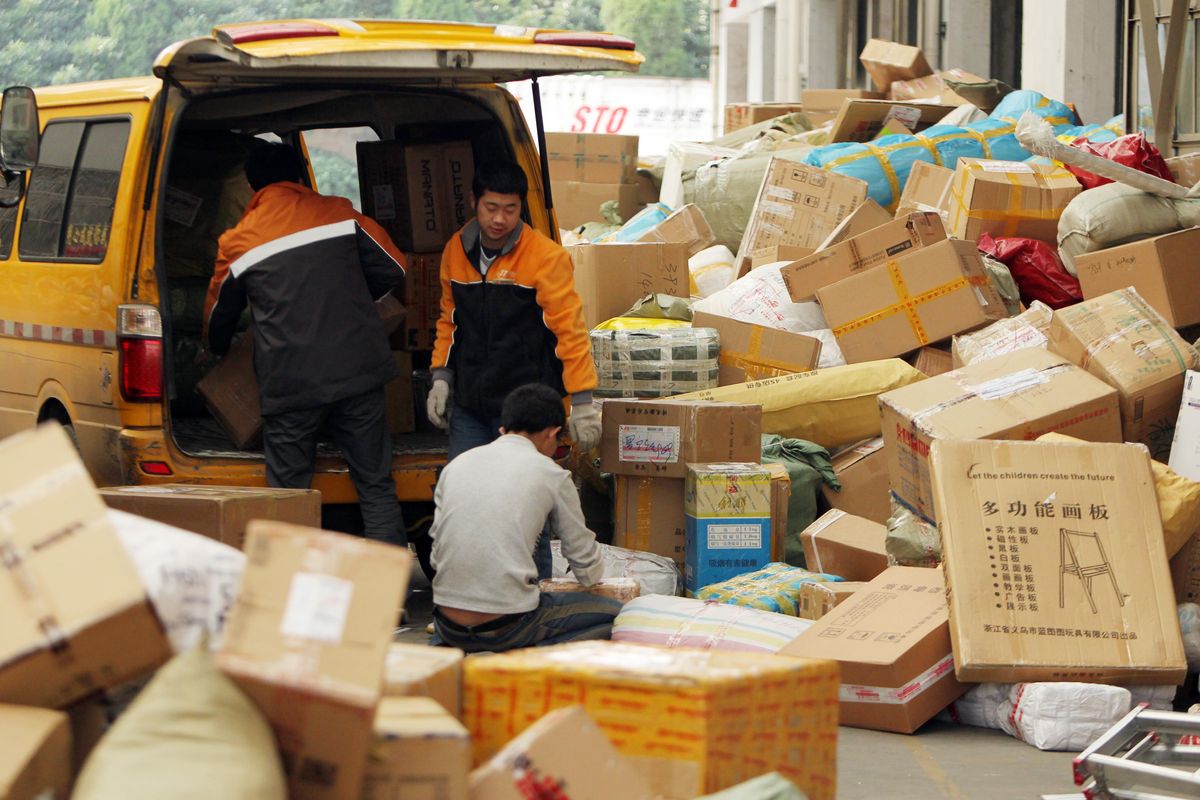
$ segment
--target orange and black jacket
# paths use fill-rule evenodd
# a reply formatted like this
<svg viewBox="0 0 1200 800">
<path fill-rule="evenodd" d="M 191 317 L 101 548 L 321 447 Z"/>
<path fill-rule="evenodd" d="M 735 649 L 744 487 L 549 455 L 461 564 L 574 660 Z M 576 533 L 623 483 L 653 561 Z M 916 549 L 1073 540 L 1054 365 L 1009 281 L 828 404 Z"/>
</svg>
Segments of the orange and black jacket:
<svg viewBox="0 0 1200 800">
<path fill-rule="evenodd" d="M 499 417 L 503 400 L 511 390 L 526 383 L 541 382 L 572 398 L 574 404 L 589 402 L 597 380 L 580 299 L 574 288 L 573 266 L 565 250 L 545 236 L 520 222 L 484 276 L 479 269 L 480 235 L 478 223 L 472 220 L 446 244 L 440 264 L 441 307 L 432 362 L 435 378 L 445 378 L 454 387 L 454 403 L 487 419 Z"/>
<path fill-rule="evenodd" d="M 263 415 L 321 406 L 381 387 L 399 374 L 373 301 L 403 282 L 404 257 L 377 223 L 356 211 L 346 198 L 324 196 L 298 183 L 280 182 L 264 187 L 252 197 L 239 223 L 220 237 L 217 262 L 206 300 L 206 323 L 209 346 L 218 356 L 228 350 L 242 311 L 249 302 L 253 320 L 255 369 Z"/>
</svg>

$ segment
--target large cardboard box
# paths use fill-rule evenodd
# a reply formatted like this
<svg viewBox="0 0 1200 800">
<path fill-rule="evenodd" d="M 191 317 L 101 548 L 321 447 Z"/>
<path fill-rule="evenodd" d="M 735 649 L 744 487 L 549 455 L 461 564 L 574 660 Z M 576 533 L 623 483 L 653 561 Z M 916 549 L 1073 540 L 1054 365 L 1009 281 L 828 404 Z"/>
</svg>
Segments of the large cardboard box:
<svg viewBox="0 0 1200 800">
<path fill-rule="evenodd" d="M 1200 249 L 1200 228 L 1191 228 L 1135 242 L 1077 256 L 1074 260 L 1084 298 L 1091 299 L 1131 286 L 1176 329 L 1200 323 L 1200 295 L 1192 290 L 1200 276 L 1200 267 L 1195 260 L 1195 255 Z"/>
<path fill-rule="evenodd" d="M 196 389 L 212 415 L 226 432 L 238 449 L 251 449 L 260 445 L 263 425 L 258 387 L 253 361 L 254 335 L 252 330 L 247 330 L 241 337 L 209 372 L 197 382 Z"/>
<path fill-rule="evenodd" d="M 946 240 L 946 233 L 942 220 L 935 213 L 917 212 L 884 224 L 835 244 L 782 268 L 780 272 L 792 300 L 799 302 L 813 299 L 819 289 L 904 255 L 910 255 L 923 247 Z"/>
<path fill-rule="evenodd" d="M 567 248 L 574 265 L 575 288 L 583 304 L 584 324 L 590 329 L 611 318 L 623 314 L 636 302 L 648 294 L 663 293 L 677 297 L 689 295 L 689 280 L 687 246 L 680 243 L 612 243 L 575 245 Z"/>
<path fill-rule="evenodd" d="M 920 48 L 880 39 L 871 38 L 860 53 L 859 59 L 878 90 L 885 93 L 889 91 L 893 82 L 909 80 L 933 74 Z"/>
<path fill-rule="evenodd" d="M 1163 685 L 1178 684 L 1187 673 L 1154 484 L 1147 453 L 1137 445 L 967 441 L 936 441 L 931 449 L 935 495 L 943 546 L 956 674 L 961 681 L 1023 682 L 1048 680 Z"/>
<path fill-rule="evenodd" d="M 552 185 L 552 194 L 556 219 L 560 228 L 574 229 L 590 222 L 604 222 L 600 209 L 601 205 L 609 201 L 617 201 L 617 213 L 623 221 L 629 220 L 640 208 L 638 200 L 639 191 L 637 183 L 594 183 L 574 181 L 555 181 Z"/>
<path fill-rule="evenodd" d="M 694 596 L 702 588 L 764 567 L 771 561 L 773 532 L 771 526 L 773 480 L 770 472 L 759 463 L 726 463 L 706 464 L 688 463 L 685 481 L 684 498 L 686 534 L 685 559 L 685 586 L 688 596 Z"/>
<path fill-rule="evenodd" d="M 951 371 L 955 368 L 951 351 L 937 347 L 924 347 L 911 357 L 913 366 L 928 377 L 934 377 Z"/>
<path fill-rule="evenodd" d="M 820 126 L 836 118 L 845 100 L 870 99 L 886 99 L 886 93 L 864 90 L 821 89 L 810 89 L 802 91 L 802 102 L 803 110 L 814 126 Z"/>
<path fill-rule="evenodd" d="M 1082 190 L 1076 178 L 1064 168 L 1019 162 L 961 158 L 958 162 L 951 187 L 948 231 L 957 238 L 974 242 L 985 232 L 998 237 L 1026 237 L 1040 240 L 1056 247 L 1058 220 L 1067 205 Z"/>
<path fill-rule="evenodd" d="M 836 581 L 813 581 L 802 584 L 799 591 L 798 616 L 803 619 L 816 620 L 820 619 L 857 592 L 867 586 L 868 582 Z"/>
<path fill-rule="evenodd" d="M 405 549 L 350 536 L 280 523 L 255 521 L 247 529 L 247 559 L 239 595 L 230 614 L 217 660 L 218 666 L 255 702 L 273 728 L 281 753 L 292 799 L 359 800 L 373 733 L 373 723 L 385 673 L 385 657 L 402 605 L 411 569 L 411 557 Z"/>
<path fill-rule="evenodd" d="M 954 177 L 954 170 L 923 161 L 916 161 L 912 166 L 902 192 L 895 212 L 897 217 L 913 212 L 922 211 L 937 213 L 947 220 L 951 199 L 950 192 Z"/>
<path fill-rule="evenodd" d="M 686 246 L 688 258 L 716 243 L 712 230 L 699 207 L 689 203 L 677 209 L 659 224 L 644 233 L 637 241 L 646 242 L 678 243 Z"/>
<path fill-rule="evenodd" d="M 1172 327 L 1132 289 L 1122 289 L 1054 312 L 1048 333 L 1051 349 L 1084 368 L 1119 392 L 1124 441 L 1143 443 L 1149 447 L 1153 458 L 1163 461 L 1168 460 L 1187 369 L 1200 369 L 1200 354 L 1177 334 Z"/>
<path fill-rule="evenodd" d="M 1176 183 L 1188 187 L 1193 187 L 1196 183 L 1200 183 L 1200 153 L 1194 151 L 1184 155 L 1166 158 L 1165 161 Z"/>
<path fill-rule="evenodd" d="M 816 290 L 826 319 L 847 361 L 857 363 L 897 356 L 976 328 L 1007 316 L 1005 305 L 990 283 L 981 257 L 973 242 L 947 240 L 887 261 L 881 268 L 867 270 Z"/>
<path fill-rule="evenodd" d="M 827 614 L 779 653 L 783 655 L 835 659 L 841 668 L 840 725 L 911 734 L 968 689 L 955 678 L 944 580 L 941 569 L 892 566 Z"/>
<path fill-rule="evenodd" d="M 893 220 L 893 214 L 883 207 L 869 196 L 863 203 L 858 206 L 845 217 L 815 250 L 820 251 L 839 243 L 872 230 Z"/>
<path fill-rule="evenodd" d="M 749 269 L 750 258 L 759 251 L 778 245 L 796 245 L 816 249 L 841 221 L 867 198 L 867 184 L 859 180 L 776 156 L 769 164 L 737 254 L 740 275 Z"/>
<path fill-rule="evenodd" d="M 432 800 L 465 800 L 469 797 L 467 776 L 471 766 L 471 746 L 468 732 L 461 723 L 436 702 L 426 697 L 385 697 L 380 702 L 374 718 L 374 741 L 367 764 L 360 800 L 392 800 L 403 797 L 428 798 Z"/>
<path fill-rule="evenodd" d="M 415 431 L 415 409 L 413 393 L 413 377 L 412 354 L 404 351 L 394 351 L 393 356 L 400 375 L 385 386 L 385 401 L 389 432 L 393 434 L 409 433 Z"/>
<path fill-rule="evenodd" d="M 958 106 L 927 103 L 904 103 L 885 100 L 849 100 L 843 103 L 835 120 L 830 135 L 830 142 L 869 142 L 878 137 L 893 119 L 910 132 L 916 133 L 936 124 Z"/>
<path fill-rule="evenodd" d="M 604 184 L 634 183 L 637 166 L 639 140 L 637 136 L 601 134 L 546 132 L 545 139 L 552 182 L 571 181 Z"/>
<path fill-rule="evenodd" d="M 1181 604 L 1200 602 L 1200 536 L 1193 536 L 1180 551 L 1170 558 L 1169 564 L 1176 602 Z"/>
<path fill-rule="evenodd" d="M 399 643 L 393 642 L 388 648 L 385 665 L 385 677 L 383 691 L 384 697 L 401 697 L 418 696 L 431 698 L 457 719 L 462 717 L 462 671 L 463 651 L 453 648 Z"/>
<path fill-rule="evenodd" d="M 615 478 L 614 509 L 614 544 L 619 547 L 660 555 L 674 560 L 682 573 L 684 566 L 686 531 L 684 508 L 684 480 L 679 478 L 637 477 L 617 474 Z"/>
<path fill-rule="evenodd" d="M 771 511 L 770 515 L 772 535 L 771 540 L 771 561 L 785 561 L 790 499 L 792 491 L 791 478 L 785 465 L 777 463 L 763 464 L 771 478 Z"/>
<path fill-rule="evenodd" d="M 832 800 L 836 794 L 837 666 L 829 661 L 786 658 L 771 654 L 693 650 L 599 641 L 527 649 L 467 660 L 465 671 L 465 717 L 472 736 L 476 764 L 488 759 L 549 710 L 580 704 L 613 744 L 650 781 L 651 790 L 667 798 L 691 798 L 728 787 L 767 771 L 777 770 L 814 800 Z"/>
<path fill-rule="evenodd" d="M 775 329 L 703 312 L 695 312 L 692 322 L 694 328 L 715 328 L 720 336 L 719 385 L 728 385 L 812 370 L 818 365 L 822 342 L 817 338 L 779 329 Z"/>
<path fill-rule="evenodd" d="M 888 568 L 888 558 L 885 544 L 887 529 L 883 524 L 849 514 L 833 508 L 817 519 L 800 534 L 807 568 L 812 571 L 839 576 L 847 581 L 870 581 Z"/>
<path fill-rule="evenodd" d="M 1116 390 L 1059 356 L 1037 348 L 1001 356 L 885 393 L 879 397 L 884 441 L 892 490 L 899 499 L 930 520 L 936 521 L 929 467 L 929 452 L 933 441 L 941 439 L 1034 439 L 1048 432 L 1062 432 L 1088 441 L 1121 442 L 1119 410 Z"/>
<path fill-rule="evenodd" d="M 842 488 L 838 492 L 823 483 L 822 495 L 830 507 L 884 525 L 891 513 L 890 492 L 890 481 L 882 436 L 858 443 L 833 456 L 832 466 Z"/>
<path fill-rule="evenodd" d="M 892 82 L 889 94 L 891 100 L 899 101 L 914 100 L 931 100 L 943 104 L 956 106 L 963 105 L 969 102 L 950 89 L 946 83 L 947 79 L 963 83 L 984 83 L 986 79 L 957 68 L 952 69 L 912 79 Z"/>
<path fill-rule="evenodd" d="M 314 490 L 255 487 L 207 486 L 191 484 L 163 484 L 157 485 L 114 487 L 100 490 L 100 495 L 108 507 L 131 513 L 203 535 L 239 549 L 243 547 L 247 525 L 254 519 L 271 520 L 317 528 L 321 526 L 321 494 Z"/>
<path fill-rule="evenodd" d="M 8 800 L 67 800 L 73 780 L 71 728 L 67 714 L 52 710 L 13 705 L 0 705 L 0 796 Z"/>
<path fill-rule="evenodd" d="M 724 124 L 723 133 L 727 135 L 737 130 L 783 115 L 804 110 L 802 103 L 739 103 L 727 104 L 724 109 Z"/>
<path fill-rule="evenodd" d="M 436 324 L 440 314 L 441 285 L 440 276 L 440 265 L 441 257 L 440 253 L 406 253 L 408 264 L 405 285 L 407 311 L 404 334 L 397 341 L 397 336 L 392 337 L 393 349 L 431 350 L 436 339 Z"/>
<path fill-rule="evenodd" d="M 170 646 L 148 600 L 135 566 L 122 546 L 77 451 L 60 426 L 53 423 L 0 441 L 0 550 L 5 553 L 0 582 L 0 702 L 60 709 L 99 690 L 112 688 L 153 670 L 171 656 Z"/>
<path fill-rule="evenodd" d="M 602 406 L 603 429 L 600 447 L 601 467 L 607 472 L 638 477 L 683 478 L 687 475 L 687 463 L 758 462 L 761 457 L 762 407 L 754 404 L 665 400 L 606 400 Z"/>
<path fill-rule="evenodd" d="M 570 800 L 651 800 L 652 794 L 648 782 L 615 747 L 580 705 L 551 711 L 510 742 L 499 752 L 470 775 L 470 797 L 474 800 L 528 800 L 532 797 L 552 797 L 562 790 L 569 793 Z"/>
</svg>

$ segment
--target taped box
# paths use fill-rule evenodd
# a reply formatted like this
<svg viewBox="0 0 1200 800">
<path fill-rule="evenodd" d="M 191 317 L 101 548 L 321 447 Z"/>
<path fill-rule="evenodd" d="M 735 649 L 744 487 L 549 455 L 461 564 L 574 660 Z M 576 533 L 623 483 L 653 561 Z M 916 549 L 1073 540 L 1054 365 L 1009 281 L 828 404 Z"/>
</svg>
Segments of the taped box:
<svg viewBox="0 0 1200 800">
<path fill-rule="evenodd" d="M 630 603 L 614 620 L 612 636 L 613 641 L 652 645 L 666 648 L 724 651 L 776 653 L 807 628 L 809 623 L 788 614 L 745 606 L 665 595 L 646 595 Z"/>
<path fill-rule="evenodd" d="M 778 770 L 814 800 L 832 800 L 836 794 L 837 666 L 829 661 L 785 658 L 771 654 L 704 651 L 596 641 L 527 649 L 466 660 L 465 718 L 472 737 L 476 764 L 489 759 L 549 710 L 580 704 L 613 744 L 650 783 L 651 791 L 667 798 L 686 799 L 727 788 L 766 771 Z"/>
<path fill-rule="evenodd" d="M 1193 257 L 1200 249 L 1200 228 L 1191 228 L 1180 231 L 1073 257 L 1084 298 L 1091 299 L 1130 286 L 1176 329 L 1200 323 L 1200 295 L 1193 291 L 1200 271 Z"/>
<path fill-rule="evenodd" d="M 1008 315 L 1004 303 L 989 282 L 981 257 L 973 242 L 947 240 L 887 261 L 877 268 L 868 270 L 819 289 L 817 295 L 826 318 L 847 361 L 856 363 L 901 355 L 921 347 L 982 326 Z"/>
<path fill-rule="evenodd" d="M 406 644 L 394 642 L 389 645 L 386 656 L 383 695 L 387 697 L 404 697 L 417 696 L 431 698 L 457 719 L 462 717 L 462 664 L 464 653 L 456 648 Z"/>
<path fill-rule="evenodd" d="M 927 99 L 943 104 L 957 106 L 963 105 L 969 102 L 950 89 L 946 83 L 947 79 L 963 83 L 984 83 L 988 80 L 957 68 L 952 69 L 917 78 L 892 82 L 889 94 L 891 99 L 897 101 Z"/>
<path fill-rule="evenodd" d="M 471 766 L 471 746 L 467 729 L 440 704 L 426 697 L 385 697 L 380 702 L 374 718 L 374 739 L 367 762 L 361 800 L 391 800 L 402 797 L 426 797 L 441 800 L 468 800 L 468 776 Z"/>
<path fill-rule="evenodd" d="M 758 405 L 717 402 L 694 402 L 674 400 L 607 400 L 602 403 L 603 428 L 600 448 L 601 468 L 607 472 L 638 477 L 658 477 L 685 478 L 688 463 L 733 462 L 757 462 L 761 456 L 762 408 Z"/>
<path fill-rule="evenodd" d="M 772 558 L 772 475 L 766 468 L 757 463 L 725 463 L 703 464 L 688 463 L 685 481 L 684 498 L 686 536 L 685 555 L 685 587 L 690 597 L 702 588 L 766 566 Z"/>
<path fill-rule="evenodd" d="M 1052 309 L 1035 299 L 1026 310 L 1019 315 L 998 321 L 973 333 L 953 337 L 951 350 L 952 368 L 955 369 L 1002 355 L 1030 348 L 1048 349 L 1049 343 L 1046 335 L 1052 316 Z"/>
<path fill-rule="evenodd" d="M 845 100 L 866 99 L 886 99 L 886 93 L 882 92 L 863 90 L 821 89 L 807 89 L 802 92 L 802 104 L 804 112 L 809 118 L 814 126 L 820 126 L 835 119 Z"/>
<path fill-rule="evenodd" d="M 929 451 L 933 441 L 941 439 L 1034 439 L 1048 432 L 1065 433 L 1089 441 L 1122 442 L 1117 391 L 1060 356 L 1032 348 L 988 360 L 881 395 L 879 401 L 891 489 L 903 503 L 931 521 L 937 521 L 930 478 Z"/>
<path fill-rule="evenodd" d="M 253 362 L 254 338 L 253 330 L 247 330 L 209 372 L 196 383 L 196 391 L 203 399 L 207 408 L 238 449 L 250 449 L 260 445 L 263 425 L 258 386 Z"/>
<path fill-rule="evenodd" d="M 734 103 L 725 105 L 724 112 L 724 126 L 723 133 L 727 135 L 732 132 L 780 116 L 804 110 L 802 103 Z"/>
<path fill-rule="evenodd" d="M 869 142 L 887 133 L 917 133 L 937 123 L 958 106 L 929 103 L 905 103 L 886 100 L 848 100 L 843 103 L 834 122 L 830 135 L 830 142 Z M 892 130 L 898 126 L 903 130 Z"/>
<path fill-rule="evenodd" d="M 598 183 L 555 180 L 552 185 L 555 217 L 560 228 L 575 229 L 590 222 L 599 222 L 605 219 L 600 210 L 603 204 L 614 200 L 617 204 L 617 214 L 622 221 L 628 221 L 639 209 L 639 187 L 637 183 Z"/>
<path fill-rule="evenodd" d="M 818 582 L 814 581 L 801 585 L 798 607 L 798 616 L 804 619 L 817 620 L 823 617 L 858 591 L 867 586 L 867 582 L 844 581 L 828 582 Z"/>
<path fill-rule="evenodd" d="M 602 134 L 547 132 L 544 137 L 552 182 L 572 181 L 602 184 L 633 184 L 637 167 L 639 140 L 637 136 Z"/>
<path fill-rule="evenodd" d="M 956 680 L 944 581 L 941 569 L 892 566 L 820 619 L 781 651 L 780 655 L 837 660 L 841 673 L 840 698 L 840 725 L 911 734 L 968 689 Z"/>
<path fill-rule="evenodd" d="M 643 234 L 637 241 L 642 242 L 655 242 L 684 244 L 690 257 L 715 244 L 715 236 L 698 205 L 689 203 L 672 212 L 666 219 Z"/>
<path fill-rule="evenodd" d="M 173 654 L 134 565 L 121 543 L 76 448 L 58 424 L 49 424 L 0 441 L 0 548 L 5 554 L 0 575 L 0 702 L 60 709 L 101 690 L 112 688 L 150 672 Z"/>
<path fill-rule="evenodd" d="M 722 345 L 718 331 L 710 328 L 695 326 L 650 329 L 614 330 L 592 330 L 589 334 L 590 347 L 598 378 L 593 396 L 600 398 L 638 397 L 643 398 L 659 398 L 716 387 L 719 379 L 719 361 Z"/>
<path fill-rule="evenodd" d="M 316 528 L 321 526 L 321 494 L 314 490 L 259 487 L 206 486 L 190 484 L 163 484 L 156 485 L 115 487 L 100 489 L 100 496 L 109 507 L 154 520 L 203 535 L 239 549 L 243 547 L 247 525 L 254 519 L 271 520 Z"/>
<path fill-rule="evenodd" d="M 695 312 L 692 321 L 693 328 L 712 328 L 718 332 L 720 344 L 718 384 L 724 386 L 817 369 L 821 350 L 821 341 L 814 337 L 759 325 L 703 312 Z"/>
<path fill-rule="evenodd" d="M 821 490 L 823 497 L 830 507 L 884 525 L 891 515 L 890 492 L 890 483 L 886 458 L 883 452 L 884 440 L 878 436 L 848 448 L 834 455 L 831 463 L 842 489 L 836 491 L 823 482 Z"/>
<path fill-rule="evenodd" d="M 576 245 L 566 248 L 574 265 L 575 288 L 582 302 L 585 326 L 590 329 L 611 318 L 621 315 L 639 300 L 649 294 L 663 293 L 676 297 L 689 297 L 689 279 L 687 247 L 680 243 L 612 243 Z"/>
<path fill-rule="evenodd" d="M 933 74 L 920 48 L 890 41 L 872 38 L 867 43 L 859 55 L 859 60 L 879 91 L 883 93 L 889 92 L 892 84 L 897 81 L 911 80 Z"/>
<path fill-rule="evenodd" d="M 858 206 L 840 222 L 816 250 L 820 251 L 839 243 L 872 230 L 893 220 L 893 214 L 883 207 L 869 196 L 863 203 Z"/>
<path fill-rule="evenodd" d="M 887 530 L 884 525 L 833 508 L 820 517 L 801 533 L 807 568 L 816 572 L 835 575 L 849 581 L 870 581 L 889 567 L 885 542 Z"/>
<path fill-rule="evenodd" d="M 1168 461 L 1186 372 L 1200 367 L 1200 354 L 1132 289 L 1122 289 L 1054 312 L 1047 335 L 1052 349 L 1116 389 L 1119 395 L 1123 441 L 1145 443 L 1154 459 Z"/>
<path fill-rule="evenodd" d="M 355 537 L 280 523 L 255 521 L 247 529 L 245 569 L 239 595 L 229 617 L 216 663 L 256 704 L 273 728 L 280 749 L 291 798 L 322 800 L 356 800 L 360 798 L 367 758 L 372 745 L 375 713 L 385 678 L 385 658 L 402 605 L 411 569 L 411 555 L 404 549 Z"/>
<path fill-rule="evenodd" d="M 0 705 L 0 796 L 8 800 L 67 800 L 73 781 L 71 725 L 67 714 L 52 710 L 13 705 Z"/>
<path fill-rule="evenodd" d="M 1185 677 L 1186 667 L 1149 456 L 1139 445 L 945 440 L 934 442 L 931 453 L 935 496 L 944 551 L 956 672 L 960 680 L 976 682 L 1070 681 L 1163 685 L 1175 685 Z"/>
<path fill-rule="evenodd" d="M 999 237 L 1028 237 L 1056 245 L 1059 218 L 1068 204 L 1082 189 L 1074 175 L 1062 168 L 1020 162 L 959 158 L 951 188 L 948 231 L 957 238 L 975 243 L 984 232 Z"/>
<path fill-rule="evenodd" d="M 684 481 L 680 478 L 653 478 L 616 474 L 614 478 L 614 545 L 631 550 L 652 553 L 672 559 L 682 572 L 684 566 L 686 531 L 684 508 Z"/>
<path fill-rule="evenodd" d="M 945 221 L 948 217 L 950 202 L 950 193 L 955 171 L 924 161 L 918 161 L 913 164 L 897 205 L 896 214 L 898 218 L 912 212 L 936 212 Z"/>
</svg>

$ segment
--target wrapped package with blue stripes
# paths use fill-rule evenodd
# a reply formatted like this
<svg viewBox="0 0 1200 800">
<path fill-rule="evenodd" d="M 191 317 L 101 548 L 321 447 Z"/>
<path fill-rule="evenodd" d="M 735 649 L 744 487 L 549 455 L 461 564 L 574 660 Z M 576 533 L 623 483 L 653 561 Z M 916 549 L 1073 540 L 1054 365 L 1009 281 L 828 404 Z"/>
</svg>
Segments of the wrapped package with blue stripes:
<svg viewBox="0 0 1200 800">
<path fill-rule="evenodd" d="M 593 395 L 604 398 L 659 398 L 717 387 L 719 375 L 719 333 L 714 328 L 657 328 L 628 330 L 593 330 L 590 334 L 591 349 L 598 375 L 598 384 Z"/>
<path fill-rule="evenodd" d="M 837 576 L 809 571 L 779 562 L 773 562 L 761 569 L 740 575 L 722 582 L 703 587 L 696 594 L 697 599 L 735 605 L 793 616 L 799 616 L 801 604 L 801 589 L 805 584 L 817 582 L 837 582 L 843 580 Z"/>
</svg>

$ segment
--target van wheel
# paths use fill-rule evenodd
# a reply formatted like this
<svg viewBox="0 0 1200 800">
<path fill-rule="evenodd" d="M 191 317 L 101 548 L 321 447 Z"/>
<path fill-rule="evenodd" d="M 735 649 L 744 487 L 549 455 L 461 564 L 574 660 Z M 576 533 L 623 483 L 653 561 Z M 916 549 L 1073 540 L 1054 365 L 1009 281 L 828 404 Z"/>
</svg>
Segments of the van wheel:
<svg viewBox="0 0 1200 800">
<path fill-rule="evenodd" d="M 81 453 L 78 437 L 75 427 L 63 409 L 52 407 L 43 410 L 38 420 L 38 424 L 52 422 L 56 422 L 61 426 L 73 445 L 77 453 Z"/>
</svg>

